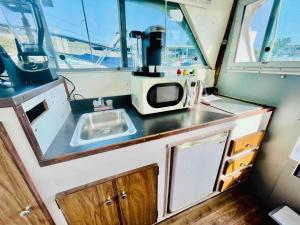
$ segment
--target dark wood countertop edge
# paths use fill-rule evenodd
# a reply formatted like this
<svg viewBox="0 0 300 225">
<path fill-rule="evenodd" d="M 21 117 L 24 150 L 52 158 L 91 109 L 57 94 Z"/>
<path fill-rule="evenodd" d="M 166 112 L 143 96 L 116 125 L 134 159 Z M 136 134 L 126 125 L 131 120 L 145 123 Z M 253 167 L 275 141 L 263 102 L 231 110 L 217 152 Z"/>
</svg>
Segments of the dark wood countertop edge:
<svg viewBox="0 0 300 225">
<path fill-rule="evenodd" d="M 81 152 L 72 153 L 67 155 L 56 158 L 44 160 L 40 160 L 39 163 L 41 167 L 47 166 L 67 161 L 77 159 L 82 157 L 89 156 L 118 149 L 119 149 L 133 145 L 134 145 L 151 141 L 179 134 L 188 132 L 199 129 L 204 128 L 211 126 L 218 125 L 224 123 L 233 121 L 239 118 L 238 116 L 234 115 L 233 116 L 226 118 L 206 123 L 186 128 L 182 128 L 157 134 L 147 136 L 127 141 L 120 143 L 98 148 L 93 150 Z M 257 114 L 261 113 L 261 111 L 260 110 Z"/>
<path fill-rule="evenodd" d="M 16 107 L 38 95 L 60 84 L 64 82 L 64 80 L 60 78 L 59 79 L 43 85 L 39 87 L 34 88 L 31 90 L 26 91 L 23 93 L 16 95 L 15 96 L 2 99 L 0 99 L 0 108 L 15 107 Z"/>
<path fill-rule="evenodd" d="M 161 133 L 147 136 L 111 145 L 94 149 L 92 150 L 81 152 L 72 153 L 67 155 L 56 158 L 50 159 L 45 159 L 39 160 L 39 165 L 42 167 L 48 166 L 80 158 L 97 154 L 115 150 L 134 145 L 151 141 L 179 134 L 188 132 L 199 129 L 217 125 L 224 123 L 233 121 L 239 119 L 245 118 L 251 116 L 258 115 L 267 112 L 272 112 L 274 108 L 270 107 L 266 107 L 255 111 L 248 112 L 238 115 L 233 115 L 230 117 L 210 122 L 190 127 L 178 129 L 171 131 Z"/>
</svg>

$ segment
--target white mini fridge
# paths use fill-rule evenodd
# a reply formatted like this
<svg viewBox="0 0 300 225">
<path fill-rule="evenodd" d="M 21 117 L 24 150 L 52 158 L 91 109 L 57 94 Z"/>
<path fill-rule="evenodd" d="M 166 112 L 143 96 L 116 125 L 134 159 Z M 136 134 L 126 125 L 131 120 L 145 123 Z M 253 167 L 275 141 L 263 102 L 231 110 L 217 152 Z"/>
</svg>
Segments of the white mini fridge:
<svg viewBox="0 0 300 225">
<path fill-rule="evenodd" d="M 169 199 L 169 211 L 174 212 L 192 205 L 200 201 L 213 193 L 213 189 L 215 184 L 228 135 L 228 132 L 223 132 L 194 141 L 182 144 L 173 148 L 172 157 L 171 177 Z"/>
</svg>

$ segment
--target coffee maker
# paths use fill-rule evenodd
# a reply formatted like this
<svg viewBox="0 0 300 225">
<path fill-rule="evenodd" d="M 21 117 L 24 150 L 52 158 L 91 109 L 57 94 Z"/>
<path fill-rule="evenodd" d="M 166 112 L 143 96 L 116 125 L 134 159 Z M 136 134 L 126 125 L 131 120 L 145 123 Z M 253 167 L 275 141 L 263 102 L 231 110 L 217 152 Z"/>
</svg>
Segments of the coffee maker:
<svg viewBox="0 0 300 225">
<path fill-rule="evenodd" d="M 136 61 L 141 61 L 140 60 L 140 50 L 142 53 L 142 66 L 137 62 L 137 71 L 134 71 L 133 74 L 135 76 L 159 77 L 163 77 L 164 73 L 156 68 L 158 68 L 162 65 L 162 58 L 164 50 L 166 43 L 166 29 L 161 26 L 151 26 L 143 32 L 139 31 L 131 31 L 129 35 L 132 38 L 136 38 L 137 40 Z M 140 39 L 142 43 L 141 46 L 141 50 L 139 46 Z M 153 68 L 152 72 L 149 68 Z"/>
<path fill-rule="evenodd" d="M 7 33 L 6 37 L 7 37 L 6 41 L 0 42 L 0 59 L 1 73 L 5 70 L 9 80 L 1 83 L 1 87 L 16 87 L 16 88 L 32 84 L 41 84 L 50 82 L 58 78 L 58 75 L 54 72 L 55 66 L 55 62 L 53 58 L 48 57 L 48 56 L 44 41 L 45 37 L 45 33 L 38 5 L 34 0 L 6 0 L 4 1 L 0 0 L 0 10 L 1 10 L 7 25 L 7 30 L 3 31 Z"/>
</svg>

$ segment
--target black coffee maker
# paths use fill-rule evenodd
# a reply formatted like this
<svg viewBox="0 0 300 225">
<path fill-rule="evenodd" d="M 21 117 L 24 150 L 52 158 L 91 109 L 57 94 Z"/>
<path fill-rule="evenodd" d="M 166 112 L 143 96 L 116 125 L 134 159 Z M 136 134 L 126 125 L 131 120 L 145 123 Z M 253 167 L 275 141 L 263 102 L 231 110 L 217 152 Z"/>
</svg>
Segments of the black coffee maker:
<svg viewBox="0 0 300 225">
<path fill-rule="evenodd" d="M 139 58 L 140 56 L 139 39 L 142 43 L 141 52 L 142 50 L 142 66 L 137 66 L 137 71 L 133 71 L 133 75 L 138 76 L 159 77 L 163 77 L 164 73 L 160 71 L 156 71 L 155 67 L 161 66 L 163 53 L 166 43 L 166 31 L 164 27 L 158 26 L 151 26 L 143 32 L 139 31 L 131 31 L 129 35 L 132 38 L 137 38 L 137 50 L 136 57 Z M 154 67 L 154 71 L 149 71 L 149 67 Z"/>
</svg>

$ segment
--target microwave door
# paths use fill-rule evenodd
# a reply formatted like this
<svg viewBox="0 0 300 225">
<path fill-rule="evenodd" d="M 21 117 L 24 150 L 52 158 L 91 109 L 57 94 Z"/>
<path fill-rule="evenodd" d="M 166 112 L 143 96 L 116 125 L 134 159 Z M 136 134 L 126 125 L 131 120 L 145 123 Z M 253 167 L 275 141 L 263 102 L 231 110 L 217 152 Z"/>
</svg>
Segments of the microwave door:
<svg viewBox="0 0 300 225">
<path fill-rule="evenodd" d="M 174 106 L 181 102 L 182 99 L 184 94 L 184 89 L 181 84 L 177 83 L 173 82 L 175 83 L 165 83 L 157 84 L 151 87 L 148 92 L 147 96 L 147 100 L 149 105 L 154 108 L 158 108 L 169 107 Z"/>
</svg>

